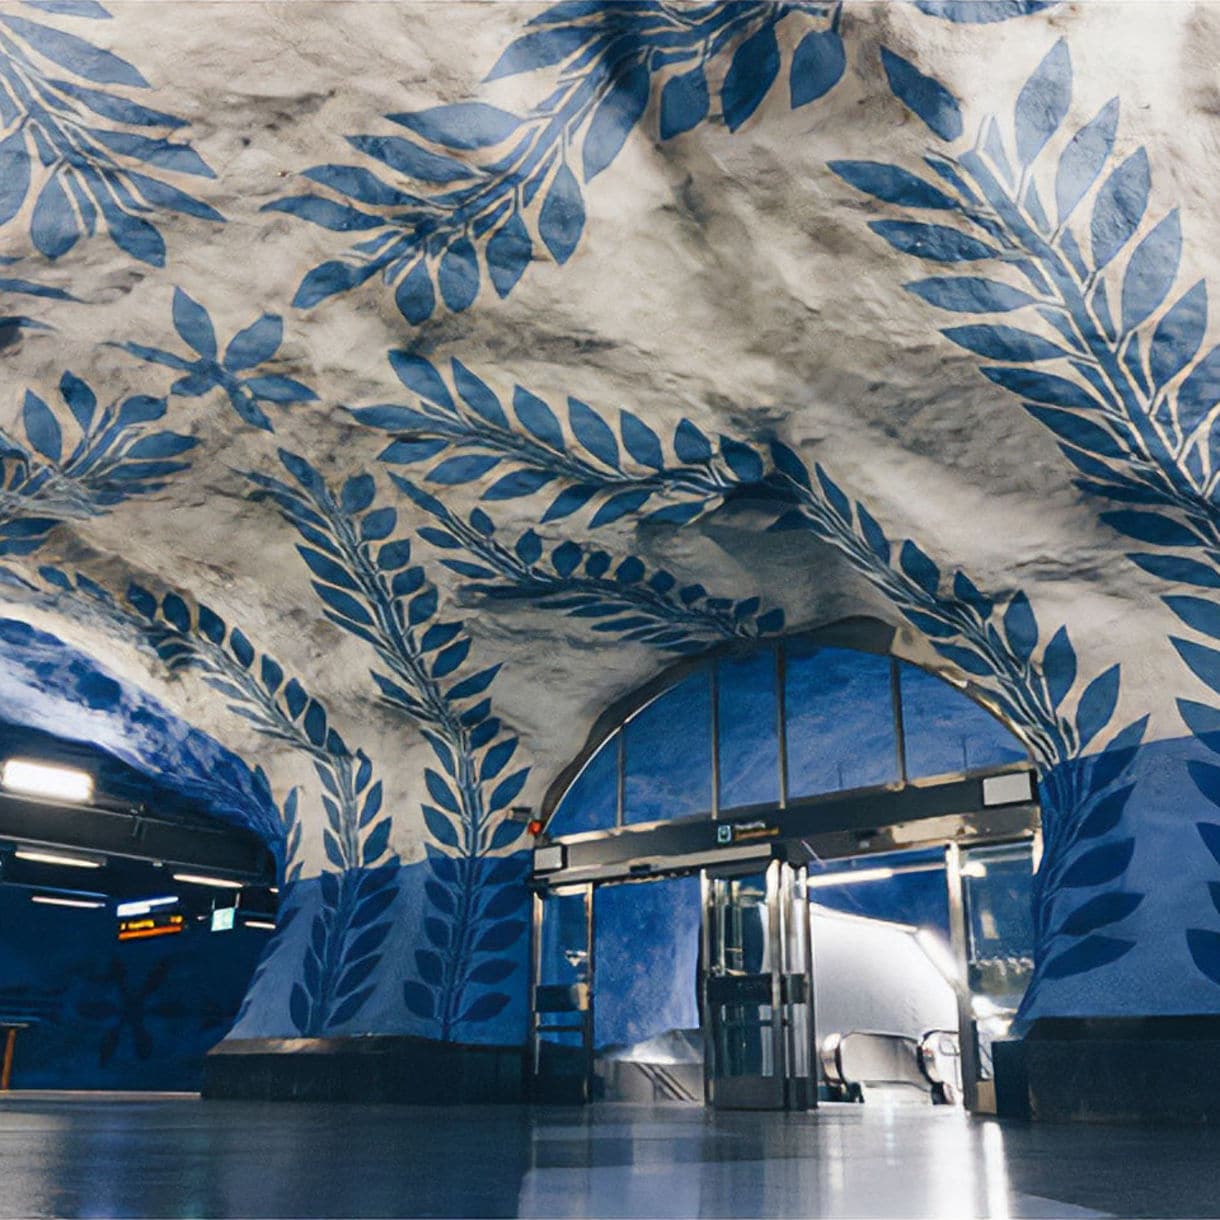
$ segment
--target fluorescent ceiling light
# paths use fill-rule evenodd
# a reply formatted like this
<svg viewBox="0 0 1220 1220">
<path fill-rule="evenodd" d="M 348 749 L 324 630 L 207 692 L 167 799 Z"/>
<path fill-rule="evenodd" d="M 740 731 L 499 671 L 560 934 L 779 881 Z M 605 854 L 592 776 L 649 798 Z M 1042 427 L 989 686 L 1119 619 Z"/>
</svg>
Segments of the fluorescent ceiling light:
<svg viewBox="0 0 1220 1220">
<path fill-rule="evenodd" d="M 28 848 L 19 848 L 13 853 L 16 858 L 29 861 L 73 867 L 94 869 L 102 866 L 105 860 L 96 858 L 79 856 L 65 855 Z"/>
<path fill-rule="evenodd" d="M 280 889 L 276 886 L 271 886 L 268 890 L 269 893 L 278 895 Z"/>
<path fill-rule="evenodd" d="M 120 918 L 131 917 L 149 914 L 153 908 L 168 905 L 176 904 L 180 900 L 176 895 L 119 903 L 116 908 L 116 915 Z"/>
<path fill-rule="evenodd" d="M 35 895 L 30 898 L 33 903 L 74 908 L 95 909 L 105 906 L 104 901 L 63 898 L 43 895 Z"/>
<path fill-rule="evenodd" d="M 173 873 L 173 879 L 184 883 L 193 884 L 229 889 L 241 889 L 245 886 L 243 882 L 217 877 L 184 873 Z"/>
<path fill-rule="evenodd" d="M 244 927 L 260 929 L 273 930 L 276 928 L 276 924 L 272 922 L 259 920 L 245 920 L 243 924 Z"/>
<path fill-rule="evenodd" d="M 869 869 L 849 870 L 823 874 L 809 878 L 807 884 L 809 888 L 816 888 L 860 882 L 887 879 L 895 876 L 895 870 L 887 867 Z"/>
<path fill-rule="evenodd" d="M 20 758 L 10 758 L 4 762 L 0 777 L 0 783 L 4 788 L 32 795 L 62 799 L 75 802 L 87 802 L 92 798 L 94 787 L 92 775 L 77 769 Z"/>
</svg>

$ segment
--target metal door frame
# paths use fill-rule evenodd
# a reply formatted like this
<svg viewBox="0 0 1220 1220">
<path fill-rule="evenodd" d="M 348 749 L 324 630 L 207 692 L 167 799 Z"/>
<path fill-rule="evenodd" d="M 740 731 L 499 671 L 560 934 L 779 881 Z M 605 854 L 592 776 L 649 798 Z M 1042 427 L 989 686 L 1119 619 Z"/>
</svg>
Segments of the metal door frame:
<svg viewBox="0 0 1220 1220">
<path fill-rule="evenodd" d="M 594 1075 L 594 995 L 595 969 L 594 886 L 590 881 L 533 890 L 531 901 L 531 935 L 530 956 L 528 1092 L 532 1099 L 544 1100 L 548 1079 L 541 1074 L 541 1034 L 550 1030 L 569 1027 L 548 1027 L 543 1021 L 548 1011 L 539 1011 L 538 994 L 541 987 L 542 959 L 542 928 L 544 905 L 549 900 L 582 894 L 584 900 L 586 977 L 583 983 L 572 984 L 579 1006 L 569 1010 L 581 1012 L 581 1047 L 584 1071 L 577 1078 L 581 1081 L 578 1103 L 585 1104 L 592 1100 Z"/>
<path fill-rule="evenodd" d="M 811 928 L 805 869 L 777 858 L 767 860 L 701 870 L 701 962 L 699 982 L 701 1021 L 704 1038 L 704 1103 L 713 1108 L 765 1110 L 802 1110 L 816 1106 L 816 1030 Z M 717 1079 L 717 1021 L 709 991 L 713 953 L 712 883 L 718 880 L 728 881 L 760 872 L 766 877 L 765 905 L 770 967 L 771 1053 L 774 1077 L 741 1077 L 736 1099 L 726 1102 L 725 1078 Z M 796 1076 L 792 1068 L 798 1057 L 793 1009 L 802 1004 L 806 1012 L 805 1075 Z M 794 931 L 791 921 L 794 911 L 801 910 L 804 926 L 799 961 L 792 961 Z M 746 1083 L 752 1082 L 754 1097 Z"/>
</svg>

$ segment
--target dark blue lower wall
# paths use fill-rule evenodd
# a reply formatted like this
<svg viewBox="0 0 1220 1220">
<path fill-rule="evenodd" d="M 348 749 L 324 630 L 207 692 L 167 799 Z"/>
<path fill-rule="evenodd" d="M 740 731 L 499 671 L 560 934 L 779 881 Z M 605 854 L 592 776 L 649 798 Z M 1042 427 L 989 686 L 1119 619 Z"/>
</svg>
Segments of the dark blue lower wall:
<svg viewBox="0 0 1220 1220">
<path fill-rule="evenodd" d="M 12 1079 L 13 1088 L 134 1089 L 194 1090 L 200 1086 L 204 1054 L 229 1031 L 259 956 L 268 944 L 268 932 L 242 929 L 212 933 L 206 924 L 197 924 L 181 934 L 144 941 L 117 942 L 115 915 L 109 910 L 64 909 L 34 905 L 27 890 L 0 885 L 0 1015 L 37 1008 L 44 1019 L 17 1034 Z"/>
</svg>

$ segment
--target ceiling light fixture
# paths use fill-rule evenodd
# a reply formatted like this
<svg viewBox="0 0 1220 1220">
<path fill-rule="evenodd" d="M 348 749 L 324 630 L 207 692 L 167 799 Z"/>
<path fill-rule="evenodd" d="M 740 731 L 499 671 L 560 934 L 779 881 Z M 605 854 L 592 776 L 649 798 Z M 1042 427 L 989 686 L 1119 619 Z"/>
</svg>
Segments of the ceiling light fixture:
<svg viewBox="0 0 1220 1220">
<path fill-rule="evenodd" d="M 94 869 L 99 868 L 105 863 L 104 859 L 81 856 L 64 855 L 28 848 L 19 848 L 13 853 L 16 858 L 28 861 L 42 863 L 72 867 Z"/>
<path fill-rule="evenodd" d="M 276 924 L 272 922 L 259 920 L 244 920 L 243 927 L 270 930 L 275 930 Z"/>
<path fill-rule="evenodd" d="M 116 908 L 116 917 L 125 918 L 146 915 L 150 913 L 154 908 L 178 903 L 180 899 L 176 896 L 166 896 L 119 903 Z"/>
<path fill-rule="evenodd" d="M 44 895 L 32 895 L 31 902 L 38 904 L 87 909 L 98 909 L 105 905 L 104 901 L 95 900 L 73 899 L 56 897 Z"/>
<path fill-rule="evenodd" d="M 0 783 L 5 788 L 20 793 L 81 803 L 91 800 L 94 789 L 93 777 L 86 772 L 77 769 L 20 758 L 10 758 L 4 762 L 0 775 Z"/>
<path fill-rule="evenodd" d="M 218 877 L 185 873 L 173 873 L 173 879 L 184 883 L 208 886 L 219 888 L 240 890 L 245 886 L 243 882 Z"/>
</svg>

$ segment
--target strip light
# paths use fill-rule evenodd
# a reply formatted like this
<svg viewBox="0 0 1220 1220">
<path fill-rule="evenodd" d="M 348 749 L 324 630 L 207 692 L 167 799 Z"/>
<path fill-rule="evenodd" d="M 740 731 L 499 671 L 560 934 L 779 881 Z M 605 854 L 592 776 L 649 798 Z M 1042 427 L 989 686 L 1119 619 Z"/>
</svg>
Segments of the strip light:
<svg viewBox="0 0 1220 1220">
<path fill-rule="evenodd" d="M 173 879 L 184 883 L 208 886 L 219 888 L 241 890 L 245 883 L 224 878 L 186 873 L 173 873 Z"/>
<path fill-rule="evenodd" d="M 153 908 L 179 903 L 179 899 L 176 895 L 119 903 L 116 908 L 116 917 L 123 918 L 141 916 L 149 914 Z"/>
<path fill-rule="evenodd" d="M 886 867 L 852 870 L 843 870 L 838 872 L 822 874 L 808 879 L 807 884 L 808 888 L 815 888 L 869 881 L 888 879 L 895 875 L 895 869 Z"/>
<path fill-rule="evenodd" d="M 100 868 L 105 861 L 100 859 L 77 856 L 66 855 L 25 848 L 19 848 L 13 853 L 16 858 L 29 861 L 72 867 L 93 869 Z"/>
<path fill-rule="evenodd" d="M 106 904 L 102 901 L 63 898 L 41 895 L 35 895 L 30 898 L 32 903 L 73 908 L 92 909 L 101 908 Z"/>
<path fill-rule="evenodd" d="M 4 762 L 0 777 L 0 785 L 7 789 L 32 795 L 83 803 L 91 800 L 94 789 L 93 777 L 86 772 L 76 769 L 19 758 L 10 758 Z"/>
<path fill-rule="evenodd" d="M 244 921 L 242 926 L 249 928 L 263 929 L 268 930 L 275 930 L 276 924 L 272 922 L 257 920 L 251 920 L 249 919 Z"/>
</svg>

